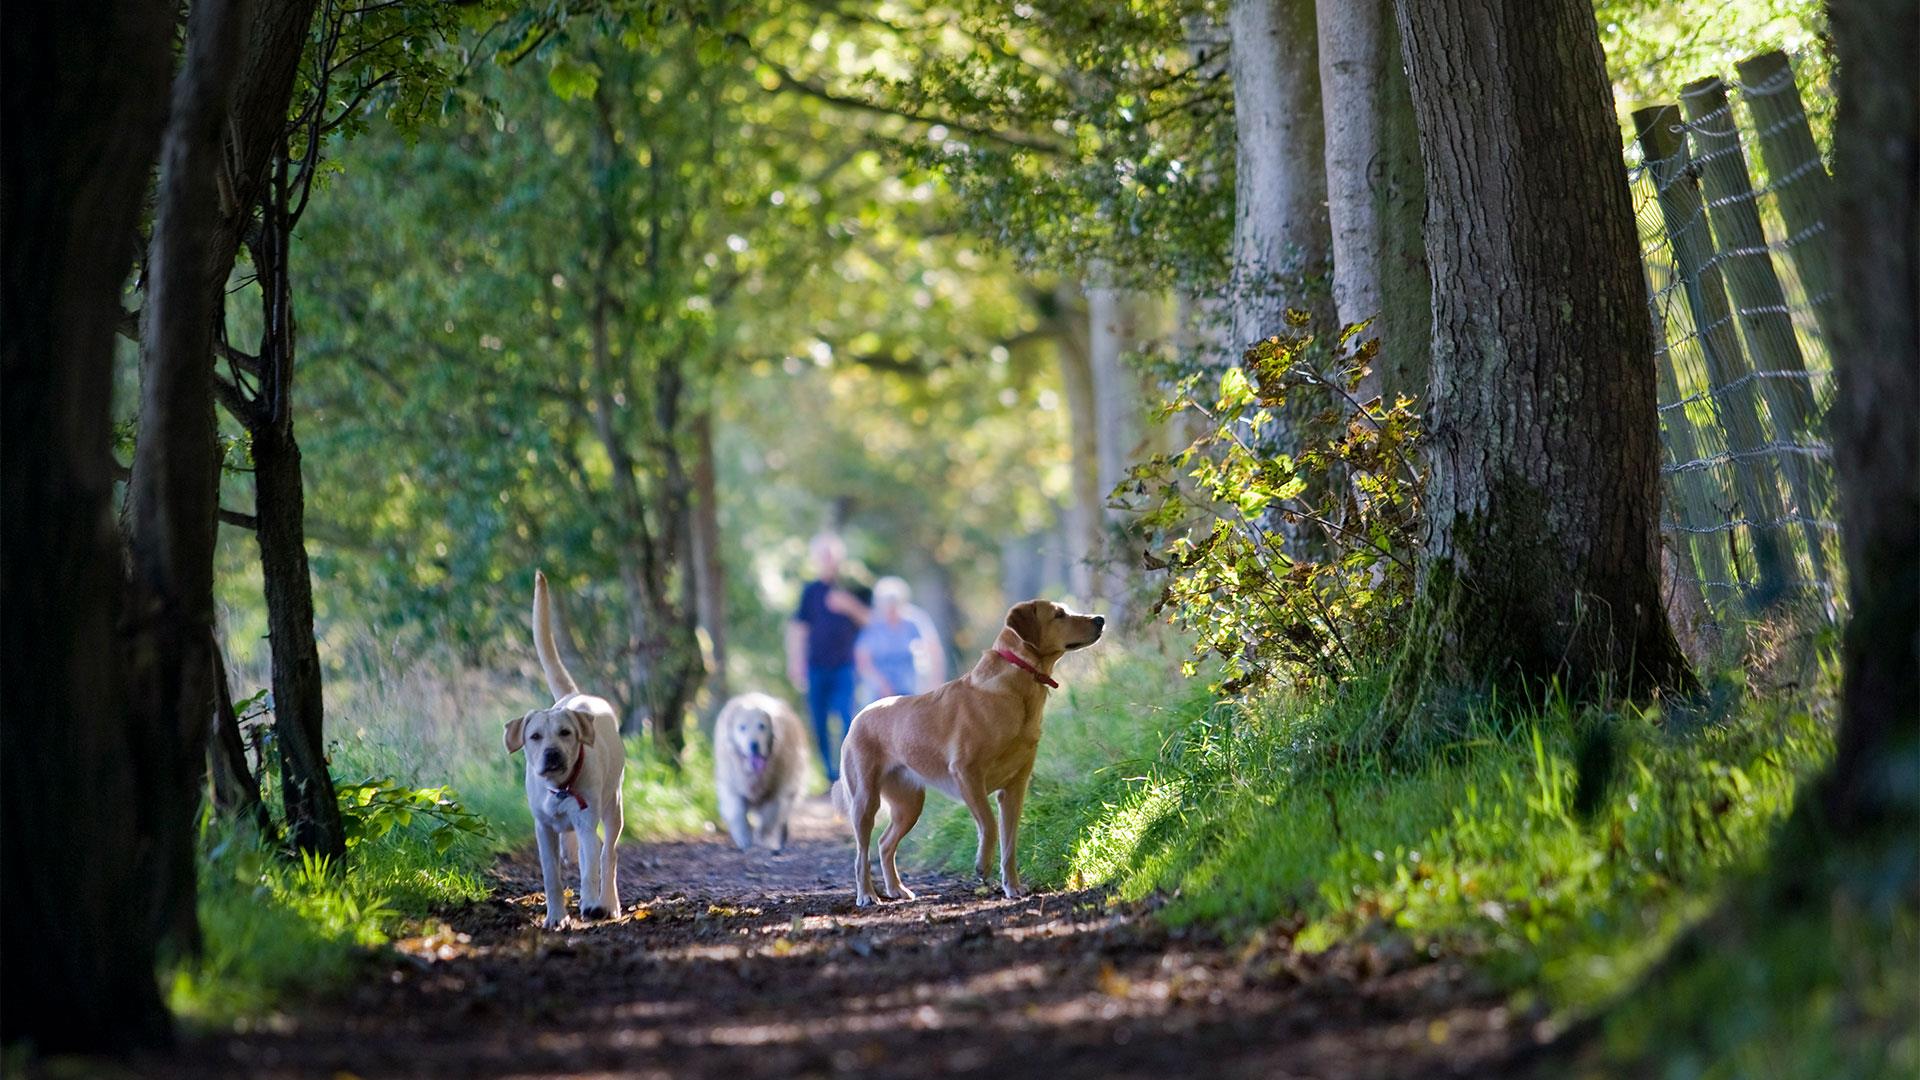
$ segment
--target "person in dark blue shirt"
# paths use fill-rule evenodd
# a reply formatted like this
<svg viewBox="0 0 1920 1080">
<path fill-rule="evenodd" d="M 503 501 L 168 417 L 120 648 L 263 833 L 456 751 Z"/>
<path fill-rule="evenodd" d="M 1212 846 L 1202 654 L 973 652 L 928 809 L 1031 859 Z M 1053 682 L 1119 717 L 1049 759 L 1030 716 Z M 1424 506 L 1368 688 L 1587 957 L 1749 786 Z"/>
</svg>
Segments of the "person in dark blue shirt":
<svg viewBox="0 0 1920 1080">
<path fill-rule="evenodd" d="M 804 587 L 786 636 L 789 679 L 806 695 L 818 746 L 830 785 L 839 778 L 839 742 L 853 718 L 855 671 L 854 644 L 860 630 L 870 617 L 869 607 L 855 588 L 846 587 L 839 581 L 838 572 L 845 555 L 844 543 L 833 533 L 823 533 L 813 538 L 809 551 L 818 577 Z M 841 719 L 837 738 L 830 721 L 835 713 Z"/>
</svg>

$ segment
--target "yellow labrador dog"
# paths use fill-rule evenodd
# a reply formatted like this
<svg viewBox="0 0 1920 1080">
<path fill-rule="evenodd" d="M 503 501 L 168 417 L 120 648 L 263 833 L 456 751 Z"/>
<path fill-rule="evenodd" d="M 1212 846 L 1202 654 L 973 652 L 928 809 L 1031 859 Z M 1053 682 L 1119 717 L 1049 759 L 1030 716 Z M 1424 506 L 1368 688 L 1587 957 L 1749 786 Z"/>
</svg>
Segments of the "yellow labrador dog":
<svg viewBox="0 0 1920 1080">
<path fill-rule="evenodd" d="M 858 713 L 842 745 L 842 777 L 833 794 L 853 824 L 857 848 L 854 872 L 857 906 L 869 906 L 876 897 L 868 847 L 880 800 L 886 801 L 891 821 L 879 844 L 884 884 L 880 897 L 911 900 L 914 894 L 902 884 L 895 863 L 896 849 L 922 813 L 926 787 L 934 787 L 963 802 L 975 820 L 978 837 L 976 872 L 986 878 L 997 829 L 987 797 L 997 791 L 1000 814 L 999 854 L 1002 889 L 1008 898 L 1024 895 L 1015 861 L 1019 815 L 1036 756 L 1048 688 L 1058 687 L 1050 673 L 1064 653 L 1091 645 L 1102 636 L 1105 616 L 1072 613 L 1058 603 L 1036 599 L 1013 606 L 992 646 L 967 674 L 923 694 L 883 698 Z"/>
<path fill-rule="evenodd" d="M 573 833 L 578 839 L 580 916 L 588 920 L 618 917 L 621 911 L 617 885 L 617 844 L 624 826 L 622 784 L 625 756 L 616 712 L 605 699 L 581 693 L 559 656 L 553 636 L 545 575 L 535 572 L 533 622 L 536 649 L 547 682 L 556 699 L 552 706 L 527 713 L 505 725 L 504 742 L 509 754 L 525 750 L 525 791 L 534 822 L 546 898 L 545 928 L 558 929 L 566 920 L 560 857 L 562 834 Z"/>
<path fill-rule="evenodd" d="M 764 693 L 746 693 L 729 700 L 717 718 L 714 732 L 715 780 L 720 812 L 737 846 L 745 852 L 756 842 L 778 854 L 786 845 L 788 815 L 806 780 L 809 738 L 796 714 L 785 702 Z M 749 813 L 757 820 L 750 828 Z"/>
</svg>

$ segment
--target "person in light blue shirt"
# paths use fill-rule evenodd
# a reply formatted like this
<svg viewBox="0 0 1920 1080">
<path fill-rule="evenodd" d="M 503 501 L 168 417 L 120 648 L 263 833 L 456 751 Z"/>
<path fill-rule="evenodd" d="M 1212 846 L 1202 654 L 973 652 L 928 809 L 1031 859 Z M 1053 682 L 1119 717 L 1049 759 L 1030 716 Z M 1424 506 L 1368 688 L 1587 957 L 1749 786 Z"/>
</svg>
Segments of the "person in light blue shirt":
<svg viewBox="0 0 1920 1080">
<path fill-rule="evenodd" d="M 867 691 L 868 702 L 884 697 L 918 693 L 928 688 L 923 682 L 917 657 L 933 643 L 927 641 L 920 625 L 911 616 L 908 603 L 909 588 L 899 577 L 885 577 L 874 586 L 872 615 L 855 640 L 853 657 Z"/>
</svg>

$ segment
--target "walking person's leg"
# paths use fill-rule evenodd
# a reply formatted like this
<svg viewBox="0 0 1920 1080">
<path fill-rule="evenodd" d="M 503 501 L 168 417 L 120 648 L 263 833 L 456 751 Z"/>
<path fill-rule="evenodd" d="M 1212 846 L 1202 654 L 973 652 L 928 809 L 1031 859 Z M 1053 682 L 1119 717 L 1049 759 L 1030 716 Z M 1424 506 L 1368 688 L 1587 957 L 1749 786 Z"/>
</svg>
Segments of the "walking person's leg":
<svg viewBox="0 0 1920 1080">
<path fill-rule="evenodd" d="M 854 705 L 855 697 L 856 669 L 851 663 L 834 671 L 829 680 L 832 693 L 828 711 L 841 717 L 840 738 L 844 739 L 846 732 L 850 731 L 855 711 Z M 838 740 L 835 741 L 834 762 L 837 776 L 838 758 Z"/>
<path fill-rule="evenodd" d="M 830 723 L 830 712 L 835 698 L 834 669 L 813 668 L 809 670 L 807 690 L 808 705 L 818 750 L 821 756 L 829 785 L 839 778 L 838 741 L 832 738 Z"/>
</svg>

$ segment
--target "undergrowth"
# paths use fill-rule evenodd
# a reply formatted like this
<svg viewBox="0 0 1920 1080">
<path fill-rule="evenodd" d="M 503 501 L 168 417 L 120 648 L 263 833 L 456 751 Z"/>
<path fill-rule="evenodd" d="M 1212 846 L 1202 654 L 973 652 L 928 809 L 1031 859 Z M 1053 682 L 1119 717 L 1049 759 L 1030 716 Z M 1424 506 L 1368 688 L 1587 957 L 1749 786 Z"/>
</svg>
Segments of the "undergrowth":
<svg viewBox="0 0 1920 1080">
<path fill-rule="evenodd" d="M 522 761 L 505 753 L 500 734 L 507 706 L 526 696 L 493 676 L 411 668 L 406 673 L 367 672 L 329 687 L 336 737 L 329 748 L 350 846 L 343 866 L 291 853 L 260 837 L 251 825 L 207 819 L 202 830 L 198 911 L 204 940 L 200 957 L 172 965 L 165 983 L 174 1012 L 192 1024 L 246 1024 L 301 998 L 351 981 L 382 945 L 428 929 L 437 912 L 486 898 L 491 888 L 488 872 L 499 854 L 531 843 L 531 821 L 524 795 Z M 696 732 L 677 772 L 642 738 L 627 739 L 624 837 L 630 839 L 699 832 L 715 819 L 710 754 Z M 273 817 L 280 818 L 272 775 L 264 785 Z"/>
<path fill-rule="evenodd" d="M 1824 708 L 1834 674 L 1825 668 L 1810 690 L 1762 692 L 1733 684 L 1725 703 L 1701 716 L 1653 707 L 1586 708 L 1558 699 L 1466 709 L 1463 737 L 1398 754 L 1357 748 L 1353 734 L 1373 729 L 1386 688 L 1384 678 L 1358 678 L 1333 689 L 1273 694 L 1249 706 L 1223 702 L 1175 673 L 1176 660 L 1110 654 L 1093 675 L 1072 676 L 1051 705 L 1021 832 L 1022 873 L 1037 885 L 1106 887 L 1125 900 L 1159 897 L 1159 916 L 1175 924 L 1201 923 L 1234 935 L 1280 937 L 1309 950 L 1384 931 L 1409 937 L 1417 952 L 1470 957 L 1523 1006 L 1536 1002 L 1569 1017 L 1598 1009 L 1634 984 L 1682 930 L 1706 914 L 1726 887 L 1757 868 L 1800 783 L 1828 759 L 1832 739 Z M 972 866 L 975 832 L 965 810 L 941 799 L 916 834 L 918 857 L 958 871 Z"/>
</svg>

